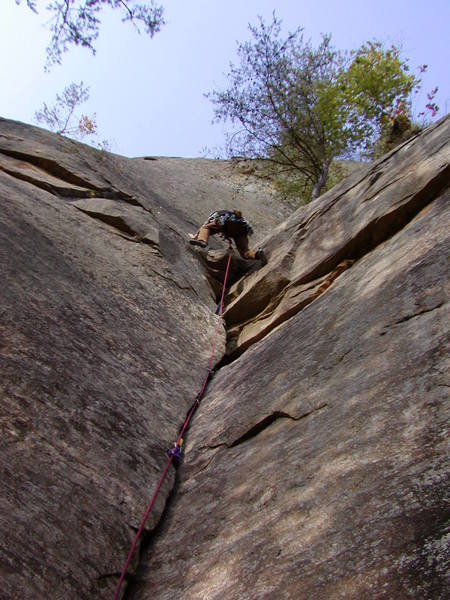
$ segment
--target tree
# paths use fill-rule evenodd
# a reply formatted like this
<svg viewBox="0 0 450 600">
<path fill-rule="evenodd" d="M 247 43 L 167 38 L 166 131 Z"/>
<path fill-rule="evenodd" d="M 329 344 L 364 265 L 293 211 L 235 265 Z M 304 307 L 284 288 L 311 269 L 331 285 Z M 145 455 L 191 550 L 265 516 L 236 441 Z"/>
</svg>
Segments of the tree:
<svg viewBox="0 0 450 600">
<path fill-rule="evenodd" d="M 227 89 L 207 94 L 214 106 L 215 119 L 240 126 L 227 140 L 228 154 L 263 160 L 277 176 L 296 179 L 309 189 L 312 198 L 319 196 L 327 181 L 333 161 L 337 158 L 349 158 L 361 153 L 369 154 L 392 115 L 402 111 L 409 116 L 411 112 L 411 95 L 420 85 L 420 78 L 410 73 L 406 62 L 401 59 L 399 49 L 394 46 L 385 49 L 379 41 L 369 42 L 357 50 L 344 53 L 333 48 L 329 34 L 324 36 L 316 49 L 305 39 L 301 27 L 283 39 L 281 33 L 281 21 L 274 15 L 268 26 L 260 17 L 258 26 L 248 26 L 252 36 L 250 41 L 238 44 L 239 65 L 230 64 Z"/>
<path fill-rule="evenodd" d="M 63 53 L 67 51 L 70 45 L 80 45 L 88 48 L 95 54 L 94 44 L 99 35 L 100 21 L 99 14 L 105 6 L 120 10 L 122 15 L 122 22 L 131 21 L 139 32 L 139 25 L 143 27 L 145 32 L 152 37 L 159 31 L 164 22 L 162 6 L 155 4 L 154 0 L 147 0 L 136 5 L 135 0 L 53 0 L 45 7 L 52 15 L 49 25 L 52 36 L 47 51 L 46 70 L 56 63 L 61 63 Z M 40 0 L 25 0 L 28 7 L 34 12 L 38 13 L 37 6 Z M 17 5 L 24 0 L 15 0 Z"/>
<path fill-rule="evenodd" d="M 73 138 L 79 139 L 83 139 L 87 136 L 95 136 L 97 132 L 96 114 L 90 116 L 83 114 L 77 118 L 76 111 L 78 107 L 89 99 L 89 88 L 84 85 L 82 81 L 78 84 L 72 83 L 66 87 L 61 95 L 57 93 L 55 104 L 49 107 L 45 102 L 42 109 L 35 112 L 35 118 L 37 122 L 45 125 L 51 130 L 61 135 L 66 135 Z"/>
</svg>

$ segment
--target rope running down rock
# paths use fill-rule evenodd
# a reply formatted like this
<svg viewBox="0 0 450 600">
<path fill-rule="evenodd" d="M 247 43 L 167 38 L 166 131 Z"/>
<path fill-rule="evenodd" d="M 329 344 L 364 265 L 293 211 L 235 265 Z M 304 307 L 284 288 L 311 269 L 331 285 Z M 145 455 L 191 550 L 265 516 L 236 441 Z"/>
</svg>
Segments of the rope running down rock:
<svg viewBox="0 0 450 600">
<path fill-rule="evenodd" d="M 222 317 L 227 279 L 229 274 L 232 252 L 231 242 L 230 241 L 228 260 L 224 278 L 218 316 L 219 316 L 206 375 L 199 393 L 198 393 L 195 401 L 188 413 L 178 436 L 174 450 L 171 454 L 163 471 L 158 484 L 150 500 L 147 508 L 130 549 L 129 553 L 121 574 L 114 596 L 114 600 L 118 600 L 120 595 L 121 588 L 130 563 L 135 551 L 137 544 L 153 506 L 167 474 L 174 457 L 175 452 L 180 446 L 181 440 L 204 394 L 211 375 L 218 335 L 222 322 Z"/>
</svg>

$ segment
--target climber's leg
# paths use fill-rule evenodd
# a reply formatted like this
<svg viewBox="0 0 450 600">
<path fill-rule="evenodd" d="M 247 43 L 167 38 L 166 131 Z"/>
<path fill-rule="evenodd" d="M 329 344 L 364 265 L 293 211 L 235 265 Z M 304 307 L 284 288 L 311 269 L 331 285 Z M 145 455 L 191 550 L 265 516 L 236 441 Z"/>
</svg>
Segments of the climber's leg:
<svg viewBox="0 0 450 600">
<path fill-rule="evenodd" d="M 250 259 L 255 260 L 255 252 L 249 249 L 248 235 L 243 235 L 235 239 L 236 246 L 239 253 L 244 259 Z"/>
<path fill-rule="evenodd" d="M 190 243 L 194 245 L 198 245 L 204 248 L 208 245 L 209 237 L 214 234 L 219 233 L 220 229 L 214 222 L 212 223 L 206 223 L 199 229 L 194 237 L 190 242 Z"/>
<path fill-rule="evenodd" d="M 267 264 L 267 259 L 264 252 L 261 248 L 254 250 L 249 249 L 248 241 L 248 237 L 246 234 L 235 239 L 236 246 L 240 254 L 244 259 L 255 260 L 260 260 L 263 265 Z"/>
</svg>

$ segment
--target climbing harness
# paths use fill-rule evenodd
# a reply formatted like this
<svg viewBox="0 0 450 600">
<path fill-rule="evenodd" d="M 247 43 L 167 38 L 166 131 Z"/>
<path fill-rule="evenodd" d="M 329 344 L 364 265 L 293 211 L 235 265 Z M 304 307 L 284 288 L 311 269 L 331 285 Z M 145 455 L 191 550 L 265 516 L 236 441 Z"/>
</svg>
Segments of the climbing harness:
<svg viewBox="0 0 450 600">
<path fill-rule="evenodd" d="M 221 210 L 219 211 L 215 211 L 210 214 L 204 225 L 205 226 L 211 223 L 214 223 L 221 228 L 223 239 L 228 241 L 230 237 L 234 237 L 239 230 L 239 235 L 253 235 L 253 229 L 249 223 L 242 216 L 240 211 Z"/>
<path fill-rule="evenodd" d="M 228 251 L 228 259 L 224 279 L 218 314 L 219 318 L 214 337 L 209 362 L 203 382 L 202 386 L 192 406 L 189 410 L 174 446 L 168 451 L 169 457 L 167 463 L 163 471 L 158 484 L 150 500 L 132 544 L 118 583 L 113 600 L 118 600 L 120 595 L 121 587 L 127 572 L 130 563 L 135 551 L 137 544 L 149 515 L 171 465 L 175 458 L 180 455 L 183 442 L 183 436 L 195 412 L 199 405 L 204 394 L 209 380 L 213 373 L 213 364 L 218 335 L 222 320 L 225 293 L 230 267 L 232 252 L 232 246 L 230 240 Z"/>
</svg>

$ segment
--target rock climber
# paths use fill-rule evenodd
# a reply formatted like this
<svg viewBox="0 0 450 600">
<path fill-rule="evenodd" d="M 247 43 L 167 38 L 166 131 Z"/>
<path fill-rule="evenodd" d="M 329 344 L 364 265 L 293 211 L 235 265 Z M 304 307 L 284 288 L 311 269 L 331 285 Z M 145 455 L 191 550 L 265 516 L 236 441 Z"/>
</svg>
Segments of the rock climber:
<svg viewBox="0 0 450 600">
<path fill-rule="evenodd" d="M 190 241 L 191 244 L 206 248 L 211 235 L 220 234 L 226 239 L 233 239 L 240 254 L 244 259 L 259 260 L 264 265 L 268 262 L 264 252 L 261 248 L 254 250 L 249 249 L 249 237 L 253 232 L 251 225 L 243 218 L 241 210 L 234 210 L 222 210 L 211 213 L 208 219 L 200 228 Z"/>
</svg>

